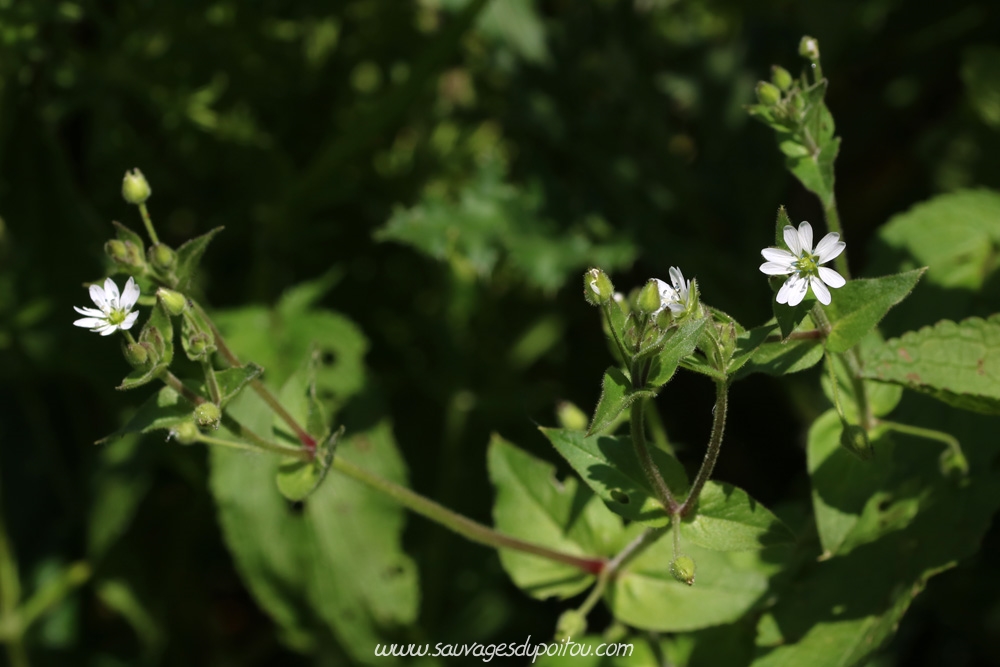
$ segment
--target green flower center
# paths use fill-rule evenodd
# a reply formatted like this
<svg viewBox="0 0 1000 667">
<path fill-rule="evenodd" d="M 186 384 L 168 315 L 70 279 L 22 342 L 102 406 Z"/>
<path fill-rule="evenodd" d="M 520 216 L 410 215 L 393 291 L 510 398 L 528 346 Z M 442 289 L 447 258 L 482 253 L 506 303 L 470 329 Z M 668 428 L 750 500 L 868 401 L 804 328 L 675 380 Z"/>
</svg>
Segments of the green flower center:
<svg viewBox="0 0 1000 667">
<path fill-rule="evenodd" d="M 818 261 L 819 257 L 816 255 L 812 255 L 804 252 L 794 264 L 796 271 L 803 275 L 814 275 L 818 274 Z"/>
<path fill-rule="evenodd" d="M 108 323 L 114 325 L 120 325 L 125 321 L 127 314 L 124 310 L 112 308 L 108 313 L 107 318 Z"/>
</svg>

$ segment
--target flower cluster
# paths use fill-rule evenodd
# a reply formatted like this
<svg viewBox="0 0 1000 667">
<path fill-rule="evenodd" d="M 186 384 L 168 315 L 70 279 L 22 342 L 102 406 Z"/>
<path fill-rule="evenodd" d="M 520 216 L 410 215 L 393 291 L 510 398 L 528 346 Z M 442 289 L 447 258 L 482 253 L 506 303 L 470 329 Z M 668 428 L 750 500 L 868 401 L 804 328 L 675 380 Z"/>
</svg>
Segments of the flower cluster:
<svg viewBox="0 0 1000 667">
<path fill-rule="evenodd" d="M 655 279 L 660 296 L 660 307 L 657 314 L 665 308 L 675 313 L 682 313 L 687 310 L 692 298 L 693 293 L 691 280 L 686 281 L 680 269 L 676 267 L 670 267 L 669 273 L 671 285 L 659 279 Z"/>
<path fill-rule="evenodd" d="M 827 287 L 840 288 L 847 282 L 841 275 L 832 269 L 820 265 L 829 262 L 841 254 L 846 246 L 837 233 L 827 233 L 813 249 L 813 233 L 811 225 L 805 221 L 799 224 L 798 230 L 789 225 L 783 228 L 783 237 L 788 248 L 764 248 L 761 253 L 766 262 L 760 266 L 760 271 L 768 275 L 788 275 L 789 277 L 777 292 L 776 301 L 780 304 L 795 306 L 802 302 L 810 288 L 821 304 L 830 305 L 832 295 Z"/>
</svg>

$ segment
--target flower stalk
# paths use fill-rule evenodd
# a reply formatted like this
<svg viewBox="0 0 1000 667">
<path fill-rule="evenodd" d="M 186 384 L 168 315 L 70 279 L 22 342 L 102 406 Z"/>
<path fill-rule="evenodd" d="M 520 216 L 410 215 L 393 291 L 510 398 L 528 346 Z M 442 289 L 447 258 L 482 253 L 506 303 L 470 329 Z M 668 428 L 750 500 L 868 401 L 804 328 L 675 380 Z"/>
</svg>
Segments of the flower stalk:
<svg viewBox="0 0 1000 667">
<path fill-rule="evenodd" d="M 704 486 L 710 478 L 719 455 L 724 434 L 728 401 L 728 380 L 716 380 L 716 401 L 714 409 L 714 418 L 710 438 L 704 459 L 689 493 L 685 500 L 677 510 L 676 514 L 683 517 L 690 513 L 696 505 L 701 492 Z"/>
</svg>

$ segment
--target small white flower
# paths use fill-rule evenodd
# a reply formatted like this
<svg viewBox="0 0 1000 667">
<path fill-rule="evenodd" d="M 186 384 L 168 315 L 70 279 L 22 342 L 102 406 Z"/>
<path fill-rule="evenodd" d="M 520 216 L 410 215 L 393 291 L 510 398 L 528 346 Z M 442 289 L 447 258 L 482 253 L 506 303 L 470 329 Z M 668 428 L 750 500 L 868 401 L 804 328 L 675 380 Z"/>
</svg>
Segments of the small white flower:
<svg viewBox="0 0 1000 667">
<path fill-rule="evenodd" d="M 89 289 L 90 296 L 97 309 L 73 307 L 78 313 L 87 316 L 75 321 L 74 325 L 87 328 L 104 336 L 110 335 L 119 329 L 126 330 L 132 327 L 138 317 L 139 312 L 130 312 L 140 296 L 140 290 L 131 276 L 125 285 L 123 294 L 120 294 L 117 285 L 110 277 L 105 280 L 103 288 L 97 285 L 91 285 Z"/>
<path fill-rule="evenodd" d="M 668 284 L 660 279 L 655 279 L 661 299 L 661 305 L 657 313 L 667 308 L 676 313 L 682 313 L 687 309 L 691 294 L 691 280 L 685 281 L 683 274 L 677 267 L 671 267 L 669 273 L 672 285 Z"/>
<path fill-rule="evenodd" d="M 840 288 L 847 282 L 839 273 L 821 265 L 839 256 L 847 245 L 840 241 L 838 233 L 827 233 L 813 249 L 813 233 L 809 222 L 801 222 L 797 230 L 789 225 L 783 228 L 783 237 L 789 249 L 775 248 L 765 248 L 760 252 L 766 261 L 759 269 L 767 275 L 790 275 L 778 292 L 776 302 L 795 306 L 802 302 L 810 288 L 822 304 L 830 305 L 831 295 L 827 287 Z"/>
</svg>

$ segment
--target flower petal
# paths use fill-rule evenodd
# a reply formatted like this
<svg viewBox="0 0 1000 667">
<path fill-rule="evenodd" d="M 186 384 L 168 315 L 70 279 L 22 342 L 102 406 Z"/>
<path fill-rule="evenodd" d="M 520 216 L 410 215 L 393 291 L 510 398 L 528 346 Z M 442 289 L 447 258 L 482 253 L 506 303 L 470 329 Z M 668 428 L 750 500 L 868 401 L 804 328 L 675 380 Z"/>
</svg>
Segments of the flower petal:
<svg viewBox="0 0 1000 667">
<path fill-rule="evenodd" d="M 104 287 L 104 293 L 108 303 L 111 308 L 119 308 L 120 300 L 120 293 L 118 287 L 110 277 L 105 280 Z"/>
<path fill-rule="evenodd" d="M 120 329 L 126 330 L 130 329 L 138 318 L 139 312 L 135 311 L 130 313 L 120 325 Z"/>
<path fill-rule="evenodd" d="M 761 254 L 763 258 L 771 262 L 783 263 L 790 266 L 798 259 L 788 251 L 780 248 L 769 248 L 761 249 Z"/>
<path fill-rule="evenodd" d="M 670 267 L 669 272 L 672 284 L 675 290 L 680 293 L 685 284 L 683 275 L 680 269 L 676 267 Z"/>
<path fill-rule="evenodd" d="M 820 278 L 816 276 L 811 276 L 809 281 L 813 291 L 818 300 L 824 305 L 829 305 L 831 301 L 831 294 L 829 290 Z"/>
<path fill-rule="evenodd" d="M 91 285 L 89 288 L 89 294 L 93 302 L 103 313 L 107 313 L 109 310 L 108 302 L 104 291 L 102 287 L 98 285 Z"/>
<path fill-rule="evenodd" d="M 835 288 L 841 287 L 847 282 L 839 273 L 832 269 L 825 267 L 818 267 L 819 277 L 829 286 Z"/>
<path fill-rule="evenodd" d="M 140 289 L 132 277 L 129 277 L 122 294 L 120 307 L 125 310 L 130 310 L 136 303 L 140 295 Z"/>
<path fill-rule="evenodd" d="M 799 234 L 794 227 L 788 225 L 783 228 L 783 237 L 790 252 L 797 258 L 801 256 L 802 250 Z"/>
<path fill-rule="evenodd" d="M 793 268 L 782 263 L 772 262 L 766 262 L 759 267 L 760 271 L 768 275 L 788 275 L 794 272 Z"/>
<path fill-rule="evenodd" d="M 78 313 L 90 317 L 104 318 L 106 315 L 105 313 L 97 309 L 91 308 L 86 307 L 82 308 L 74 306 L 73 309 Z"/>
<path fill-rule="evenodd" d="M 76 326 L 82 327 L 94 330 L 101 328 L 107 324 L 106 320 L 90 317 L 76 320 L 72 323 Z"/>
<path fill-rule="evenodd" d="M 680 313 L 685 311 L 685 305 L 676 301 L 674 301 L 667 304 L 666 303 L 666 307 L 673 312 Z"/>
<path fill-rule="evenodd" d="M 799 226 L 798 231 L 799 238 L 804 252 L 812 254 L 813 246 L 813 231 L 811 225 L 806 221 L 802 221 Z"/>
<path fill-rule="evenodd" d="M 780 304 L 787 304 L 788 300 L 788 296 L 790 287 L 794 279 L 794 277 L 785 281 L 780 288 L 776 296 L 776 302 Z"/>
<path fill-rule="evenodd" d="M 107 324 L 105 328 L 95 330 L 103 336 L 107 336 L 112 334 L 118 329 L 117 325 Z"/>
<path fill-rule="evenodd" d="M 816 247 L 815 253 L 819 258 L 819 263 L 825 263 L 835 258 L 841 254 L 847 245 L 839 240 L 839 234 L 835 233 L 827 233 Z"/>
<path fill-rule="evenodd" d="M 808 291 L 809 285 L 809 281 L 799 276 L 794 276 L 791 280 L 792 283 L 789 288 L 788 299 L 788 305 L 793 307 L 799 305 L 805 297 Z"/>
</svg>

